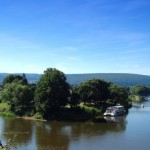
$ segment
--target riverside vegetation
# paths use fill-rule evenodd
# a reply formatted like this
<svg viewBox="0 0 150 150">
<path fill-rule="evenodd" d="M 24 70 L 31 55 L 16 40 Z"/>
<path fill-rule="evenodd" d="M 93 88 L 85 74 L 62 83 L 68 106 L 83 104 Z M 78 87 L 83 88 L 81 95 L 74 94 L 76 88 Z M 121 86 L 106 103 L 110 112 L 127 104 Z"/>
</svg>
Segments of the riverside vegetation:
<svg viewBox="0 0 150 150">
<path fill-rule="evenodd" d="M 66 81 L 66 77 L 64 73 L 54 68 L 49 68 L 44 71 L 44 73 L 36 84 L 30 83 L 28 82 L 25 74 L 21 75 L 9 74 L 3 81 L 3 87 L 0 91 L 0 114 L 6 116 L 19 116 L 23 117 L 24 116 L 29 117 L 35 119 L 57 120 L 70 121 L 81 121 L 94 120 L 99 119 L 102 114 L 108 106 L 116 105 L 119 104 L 125 106 L 126 110 L 130 105 L 129 92 L 129 88 L 113 84 L 100 79 L 93 79 L 87 80 L 76 86 L 71 85 Z"/>
</svg>

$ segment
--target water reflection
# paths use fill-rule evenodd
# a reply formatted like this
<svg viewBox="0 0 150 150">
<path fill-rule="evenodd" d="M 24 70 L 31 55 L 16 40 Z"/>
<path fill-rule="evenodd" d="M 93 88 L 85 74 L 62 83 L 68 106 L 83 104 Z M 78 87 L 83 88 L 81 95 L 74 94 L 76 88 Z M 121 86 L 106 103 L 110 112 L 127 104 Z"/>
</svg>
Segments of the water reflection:
<svg viewBox="0 0 150 150">
<path fill-rule="evenodd" d="M 28 145 L 26 144 L 30 143 L 32 136 L 32 122 L 30 121 L 25 120 L 21 119 L 15 119 L 9 118 L 5 118 L 3 124 L 4 122 L 3 131 L 3 135 L 6 141 L 10 140 L 8 139 L 13 139 L 15 136 L 15 143 L 12 143 L 12 145 L 14 145 L 18 147 L 22 145 L 22 146 L 24 145 Z"/>
<path fill-rule="evenodd" d="M 104 134 L 108 132 L 117 132 L 124 131 L 126 128 L 126 122 L 125 117 L 121 118 L 112 118 L 117 120 L 110 121 L 112 122 L 108 121 L 105 123 L 80 123 L 73 125 L 72 126 L 72 136 L 76 136 L 78 138 L 81 136 L 92 136 Z"/>
<path fill-rule="evenodd" d="M 150 123 L 150 102 L 144 102 L 144 108 L 133 107 L 126 116 L 114 117 L 105 117 L 103 123 L 99 123 L 87 122 L 83 123 L 75 122 L 70 123 L 68 122 L 40 122 L 18 119 L 0 118 L 0 140 L 4 143 L 17 134 L 17 137 L 15 141 L 17 145 L 18 150 L 89 150 L 93 149 L 97 150 L 98 149 L 106 150 L 110 149 L 115 150 L 137 149 L 135 150 L 147 149 L 147 147 L 150 147 L 149 141 L 150 129 L 149 125 Z"/>
<path fill-rule="evenodd" d="M 1 128 L 3 123 L 3 129 L 2 133 L 5 141 L 8 141 L 9 139 L 14 137 L 14 135 L 18 135 L 15 141 L 19 150 L 21 149 L 26 150 L 73 150 L 76 146 L 76 144 L 80 146 L 82 147 L 80 148 L 86 149 L 80 145 L 82 142 L 87 144 L 92 142 L 92 144 L 97 141 L 98 138 L 101 143 L 103 138 L 104 140 L 106 135 L 107 137 L 110 133 L 115 135 L 118 133 L 122 133 L 125 129 L 126 131 L 126 117 L 116 117 L 112 118 L 104 118 L 108 122 L 104 123 L 100 123 L 86 122 L 85 123 L 75 122 L 70 123 L 68 122 L 48 122 L 44 123 L 42 122 L 28 121 L 30 120 L 16 119 L 4 118 L 0 122 L 0 124 Z"/>
<path fill-rule="evenodd" d="M 49 123 L 51 124 L 45 123 L 45 124 L 41 122 L 42 123 L 38 122 L 40 123 L 37 123 L 36 130 L 36 140 L 37 138 L 36 142 L 37 148 L 39 150 L 66 150 L 68 149 L 69 141 L 70 140 L 68 134 L 66 132 L 62 132 L 63 127 L 64 129 L 65 124 L 57 123 Z"/>
<path fill-rule="evenodd" d="M 73 143 L 82 139 L 91 138 L 104 135 L 111 132 L 112 133 L 121 132 L 125 130 L 126 128 L 126 117 L 121 117 L 117 118 L 117 116 L 114 121 L 110 123 L 94 123 L 90 122 L 82 123 L 72 123 L 54 122 L 50 122 L 45 124 L 41 123 L 38 123 L 36 129 L 36 135 L 37 139 L 36 143 L 38 148 L 38 150 L 51 149 L 65 150 L 69 149 L 71 143 Z"/>
</svg>

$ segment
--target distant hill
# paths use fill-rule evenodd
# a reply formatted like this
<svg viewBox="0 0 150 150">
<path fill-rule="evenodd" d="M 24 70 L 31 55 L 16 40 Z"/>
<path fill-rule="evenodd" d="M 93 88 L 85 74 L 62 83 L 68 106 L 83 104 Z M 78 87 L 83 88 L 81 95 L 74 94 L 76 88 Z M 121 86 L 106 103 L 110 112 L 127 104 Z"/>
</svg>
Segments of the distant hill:
<svg viewBox="0 0 150 150">
<path fill-rule="evenodd" d="M 67 75 L 67 79 L 70 84 L 78 84 L 88 79 L 96 78 L 105 80 L 111 82 L 115 84 L 126 86 L 142 85 L 149 86 L 150 86 L 150 76 L 134 74 L 118 73 L 94 73 L 90 74 L 69 74 Z"/>
<path fill-rule="evenodd" d="M 133 74 L 119 73 L 92 73 L 90 74 L 66 74 L 67 80 L 70 84 L 77 85 L 84 81 L 88 79 L 96 78 L 105 80 L 111 82 L 115 84 L 126 86 L 142 85 L 149 86 L 150 86 L 150 76 L 144 75 Z M 41 74 L 26 74 L 26 76 L 29 82 L 32 83 L 36 83 L 39 79 L 41 76 Z M 0 83 L 2 83 L 4 78 L 9 74 L 7 73 L 0 73 Z"/>
</svg>

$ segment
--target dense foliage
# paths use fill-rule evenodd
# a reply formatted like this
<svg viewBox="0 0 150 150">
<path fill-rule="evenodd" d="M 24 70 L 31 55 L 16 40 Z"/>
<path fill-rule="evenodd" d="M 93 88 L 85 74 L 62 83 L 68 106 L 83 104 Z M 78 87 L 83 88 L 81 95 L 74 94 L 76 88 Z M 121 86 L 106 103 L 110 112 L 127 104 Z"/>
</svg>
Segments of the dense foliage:
<svg viewBox="0 0 150 150">
<path fill-rule="evenodd" d="M 121 86 L 113 84 L 111 84 L 109 88 L 110 92 L 110 94 L 109 98 L 114 105 L 120 104 L 125 106 L 126 105 L 128 104 L 128 100 L 127 102 L 128 96 L 128 91 L 126 87 Z"/>
<path fill-rule="evenodd" d="M 4 102 L 8 102 L 6 103 L 10 104 L 10 110 L 14 112 L 19 115 L 23 115 L 30 109 L 32 101 L 34 96 L 32 91 L 28 85 L 21 85 L 23 84 L 12 82 L 14 83 L 8 84 L 6 84 L 3 91 L 1 91 L 1 100 Z"/>
<path fill-rule="evenodd" d="M 107 82 L 99 79 L 92 79 L 81 83 L 79 87 L 79 92 L 81 99 L 81 101 L 85 102 L 89 102 L 98 103 L 102 101 L 104 101 L 108 99 L 109 93 L 108 86 L 109 88 L 110 83 Z"/>
<path fill-rule="evenodd" d="M 70 97 L 68 102 L 71 108 L 72 107 L 77 107 L 79 105 L 80 101 L 80 98 L 79 89 L 76 85 L 76 87 L 72 87 L 70 90 Z"/>
<path fill-rule="evenodd" d="M 68 118 L 72 120 L 83 120 L 94 116 L 95 115 L 100 115 L 100 112 L 110 105 L 114 105 L 119 104 L 126 106 L 128 105 L 128 101 L 129 89 L 124 87 L 113 84 L 104 80 L 98 79 L 92 78 L 94 79 L 87 80 L 76 86 L 70 86 L 67 82 L 66 77 L 64 73 L 54 68 L 48 68 L 44 73 L 36 84 L 29 84 L 24 73 L 21 77 L 21 75 L 9 75 L 4 79 L 3 84 L 3 88 L 0 92 L 0 101 L 6 103 L 10 104 L 10 110 L 14 113 L 18 115 L 33 115 L 40 119 L 41 118 L 52 119 L 50 118 L 57 119 Z M 78 116 L 78 119 L 71 117 L 73 116 Z"/>
<path fill-rule="evenodd" d="M 16 83 L 24 84 L 24 85 L 28 84 L 25 74 L 22 75 L 24 76 L 11 74 L 9 75 L 5 78 L 3 82 L 3 86 L 4 86 L 9 83 L 15 82 Z"/>
<path fill-rule="evenodd" d="M 38 82 L 36 87 L 35 94 L 35 106 L 37 111 L 41 113 L 42 113 L 43 116 L 47 116 L 51 111 L 59 109 L 61 106 L 65 106 L 67 104 L 69 95 L 70 94 L 69 89 L 69 85 L 66 81 L 66 77 L 65 77 L 64 73 L 56 69 L 50 68 L 48 68 L 44 73 Z"/>
<path fill-rule="evenodd" d="M 134 95 L 145 96 L 150 95 L 150 87 L 148 87 L 141 85 L 136 85 L 138 86 L 134 86 L 130 88 L 131 94 Z"/>
</svg>

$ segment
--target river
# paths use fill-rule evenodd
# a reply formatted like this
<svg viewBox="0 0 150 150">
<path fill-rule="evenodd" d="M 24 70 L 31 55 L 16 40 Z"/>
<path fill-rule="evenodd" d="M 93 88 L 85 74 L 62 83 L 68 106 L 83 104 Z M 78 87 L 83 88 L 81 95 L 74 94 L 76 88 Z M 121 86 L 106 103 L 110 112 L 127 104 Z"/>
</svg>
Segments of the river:
<svg viewBox="0 0 150 150">
<path fill-rule="evenodd" d="M 20 119 L 6 118 L 0 117 L 0 138 L 1 142 L 5 145 L 8 140 L 15 138 L 14 142 L 12 142 L 12 145 L 17 147 L 18 150 L 110 150 L 108 149 L 115 150 L 134 150 L 132 149 L 141 150 L 141 149 L 145 150 L 149 149 L 150 145 L 150 102 L 144 102 L 144 108 L 139 108 L 139 104 L 134 104 L 134 107 L 130 109 L 128 115 L 120 117 L 105 118 L 107 121 L 107 123 L 96 123 L 88 122 L 84 123 L 54 122 L 42 122 L 26 120 Z"/>
</svg>

